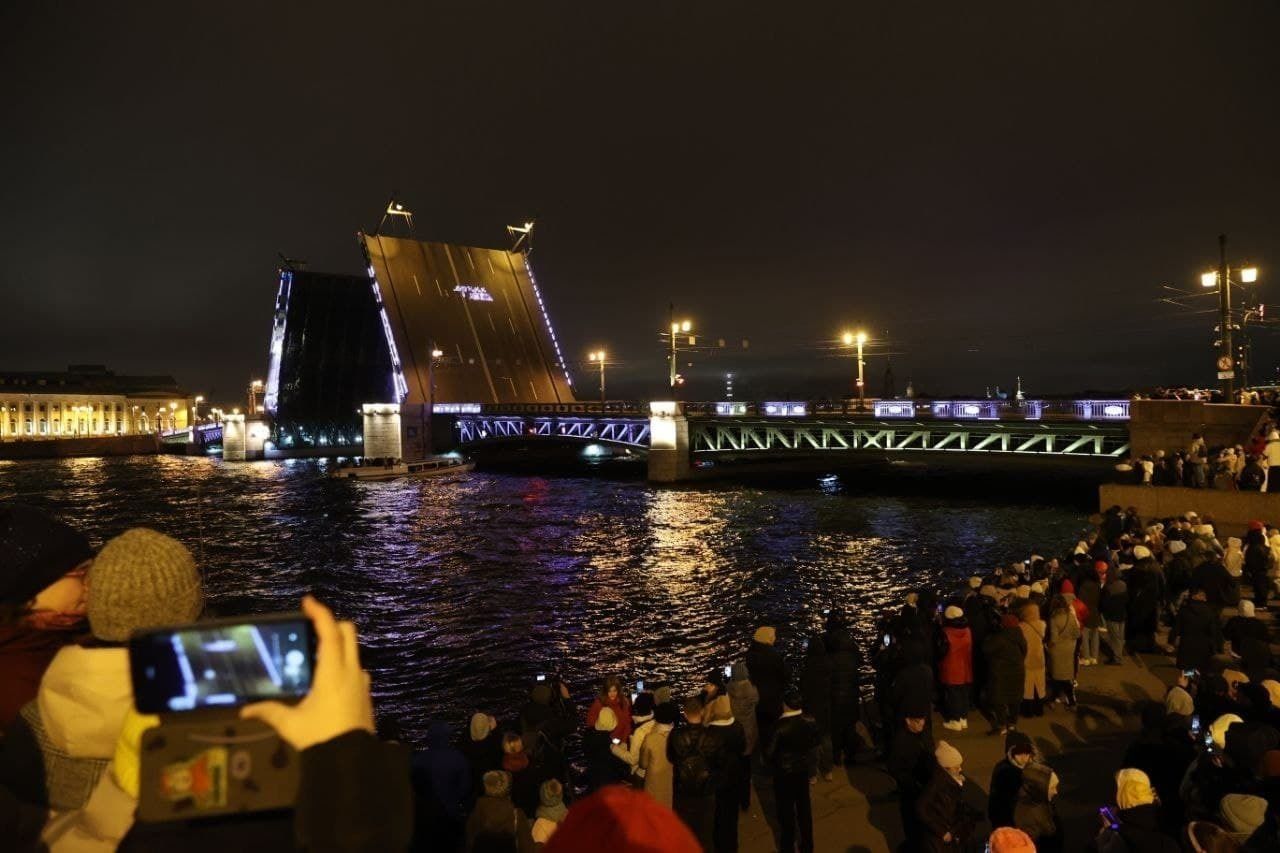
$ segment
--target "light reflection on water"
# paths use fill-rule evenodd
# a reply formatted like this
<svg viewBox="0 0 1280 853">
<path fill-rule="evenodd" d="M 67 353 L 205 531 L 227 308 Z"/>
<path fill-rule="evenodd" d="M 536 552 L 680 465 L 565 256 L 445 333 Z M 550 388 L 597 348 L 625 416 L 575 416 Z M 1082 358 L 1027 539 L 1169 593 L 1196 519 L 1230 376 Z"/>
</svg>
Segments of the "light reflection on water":
<svg viewBox="0 0 1280 853">
<path fill-rule="evenodd" d="M 867 644 L 878 613 L 920 583 L 960 576 L 1070 541 L 1085 519 L 1072 509 L 844 494 L 839 480 L 814 478 L 811 489 L 770 490 L 748 487 L 654 489 L 637 482 L 481 474 L 450 482 L 409 480 L 368 483 L 326 480 L 317 462 L 226 464 L 210 458 L 138 457 L 0 463 L 0 499 L 17 497 L 62 512 L 100 542 L 132 525 L 154 526 L 188 543 L 205 569 L 209 602 L 220 614 L 291 610 L 304 590 L 313 591 L 359 625 L 381 712 L 399 717 L 408 738 L 416 740 L 434 715 L 456 722 L 479 707 L 503 715 L 515 710 L 536 672 L 561 671 L 583 698 L 598 674 L 616 672 L 630 679 L 664 673 L 690 689 L 703 674 L 736 658 L 758 624 L 778 624 L 780 644 L 795 659 L 803 632 L 816 628 L 823 607 L 844 607 Z"/>
</svg>

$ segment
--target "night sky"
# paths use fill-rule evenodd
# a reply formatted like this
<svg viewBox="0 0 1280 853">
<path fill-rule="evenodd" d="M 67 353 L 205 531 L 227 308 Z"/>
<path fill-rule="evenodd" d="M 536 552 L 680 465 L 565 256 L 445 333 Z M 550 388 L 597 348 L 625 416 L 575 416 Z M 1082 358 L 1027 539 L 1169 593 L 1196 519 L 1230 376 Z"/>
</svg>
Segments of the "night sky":
<svg viewBox="0 0 1280 853">
<path fill-rule="evenodd" d="M 739 374 L 739 396 L 847 393 L 853 361 L 830 346 L 842 329 L 863 326 L 892 357 L 899 388 L 970 394 L 1021 375 L 1028 394 L 1213 381 L 1213 298 L 1195 297 L 1185 309 L 1158 302 L 1164 285 L 1197 290 L 1199 272 L 1217 264 L 1217 234 L 1227 232 L 1233 259 L 1261 266 L 1260 294 L 1280 310 L 1280 8 L 1273 0 L 1199 2 L 925 3 L 681 3 L 5 3 L 0 14 L 0 175 L 0 369 L 58 369 L 72 362 L 105 363 L 123 372 L 171 373 L 194 391 L 227 401 L 265 370 L 278 251 L 325 271 L 360 272 L 356 230 L 375 226 L 392 191 L 415 212 L 419 238 L 504 246 L 504 225 L 538 217 L 533 263 L 568 355 L 608 347 L 615 393 L 646 394 L 666 377 L 658 336 L 670 302 L 700 330 L 751 347 L 697 358 L 690 395 L 715 399 L 725 370 Z M 1255 331 L 1255 377 L 1276 375 L 1280 333 Z M 877 393 L 886 357 L 870 358 L 868 388 Z"/>
</svg>

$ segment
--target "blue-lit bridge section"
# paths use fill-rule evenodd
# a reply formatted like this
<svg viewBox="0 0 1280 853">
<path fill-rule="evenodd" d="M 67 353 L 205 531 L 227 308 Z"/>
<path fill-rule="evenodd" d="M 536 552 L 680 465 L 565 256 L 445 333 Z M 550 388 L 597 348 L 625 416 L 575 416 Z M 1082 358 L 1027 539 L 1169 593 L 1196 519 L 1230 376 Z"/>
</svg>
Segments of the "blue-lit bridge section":
<svg viewBox="0 0 1280 853">
<path fill-rule="evenodd" d="M 458 442 L 464 446 L 490 442 L 530 439 L 557 439 L 578 440 L 640 448 L 649 448 L 650 422 L 648 418 L 580 415 L 536 415 L 532 414 L 500 415 L 478 413 L 457 415 L 456 425 Z"/>
</svg>

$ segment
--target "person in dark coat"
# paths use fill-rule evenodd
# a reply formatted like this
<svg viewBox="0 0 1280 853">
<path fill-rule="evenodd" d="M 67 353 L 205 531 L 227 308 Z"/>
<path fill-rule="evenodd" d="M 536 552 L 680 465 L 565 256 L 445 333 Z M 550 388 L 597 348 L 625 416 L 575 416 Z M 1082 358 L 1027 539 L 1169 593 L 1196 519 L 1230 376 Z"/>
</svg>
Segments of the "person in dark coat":
<svg viewBox="0 0 1280 853">
<path fill-rule="evenodd" d="M 1026 833 L 1034 843 L 1037 853 L 1060 853 L 1063 849 L 1063 829 L 1053 802 L 1058 792 L 1058 778 L 1047 765 L 1033 763 L 1025 768 L 1014 812 L 1014 825 Z"/>
<path fill-rule="evenodd" d="M 825 644 L 825 638 L 819 634 L 815 634 L 806 640 L 806 648 L 800 678 L 800 687 L 806 713 L 815 723 L 819 732 L 818 769 L 826 780 L 832 779 L 833 756 L 831 681 L 830 663 Z"/>
<path fill-rule="evenodd" d="M 814 841 L 810 795 L 810 770 L 813 752 L 819 745 L 819 736 L 816 725 L 803 711 L 803 699 L 799 692 L 792 690 L 785 694 L 783 712 L 766 747 L 765 757 L 771 769 L 780 830 L 779 850 L 791 853 L 795 850 L 798 842 L 800 853 L 814 853 Z"/>
<path fill-rule="evenodd" d="M 718 760 L 716 742 L 710 737 L 703 723 L 706 711 L 699 696 L 695 695 L 686 699 L 683 705 L 683 715 L 686 724 L 675 729 L 669 734 L 667 747 L 668 759 L 673 767 L 674 795 L 673 809 L 707 850 L 714 849 L 713 833 L 715 798 L 718 782 L 715 772 Z"/>
<path fill-rule="evenodd" d="M 1240 602 L 1238 615 L 1229 619 L 1223 630 L 1223 638 L 1230 642 L 1232 652 L 1240 658 L 1241 668 L 1251 680 L 1260 682 L 1266 678 L 1271 659 L 1269 635 L 1266 624 L 1256 617 L 1255 607 L 1252 601 L 1244 600 Z"/>
<path fill-rule="evenodd" d="M 1234 604 L 1232 592 L 1232 577 L 1217 554 L 1212 554 L 1192 571 L 1189 588 L 1194 591 L 1198 589 L 1204 592 L 1206 601 L 1215 614 L 1220 614 L 1224 607 Z"/>
<path fill-rule="evenodd" d="M 759 696 L 756 712 L 761 741 L 767 743 L 772 727 L 782 713 L 782 695 L 790 681 L 790 673 L 782 654 L 775 648 L 776 630 L 770 626 L 761 626 L 755 633 L 745 658 L 751 682 L 756 686 Z"/>
<path fill-rule="evenodd" d="M 1158 567 L 1153 570 L 1140 570 L 1136 564 L 1126 575 L 1129 596 L 1126 629 L 1127 645 L 1136 652 L 1152 652 L 1157 650 L 1155 637 L 1159 626 L 1159 611 L 1162 604 L 1162 584 Z"/>
<path fill-rule="evenodd" d="M 502 735 L 497 729 L 497 721 L 493 716 L 478 712 L 471 717 L 467 733 L 461 741 L 460 750 L 468 762 L 472 787 L 473 798 L 483 793 L 483 776 L 487 771 L 500 769 L 502 761 Z"/>
<path fill-rule="evenodd" d="M 926 723 L 931 708 L 927 702 L 905 706 L 894 728 L 889 745 L 886 768 L 896 783 L 902 822 L 907 842 L 905 849 L 914 850 L 917 845 L 920 827 L 915 809 L 918 799 L 931 778 L 936 762 L 934 756 L 935 745 Z"/>
<path fill-rule="evenodd" d="M 916 804 L 916 816 L 921 824 L 920 849 L 926 853 L 938 853 L 967 850 L 976 822 L 981 817 L 961 798 L 965 779 L 962 770 L 962 757 L 959 751 L 945 741 L 940 741 L 935 749 L 936 766 L 929 781 Z"/>
<path fill-rule="evenodd" d="M 912 663 L 901 668 L 894 678 L 890 690 L 894 718 L 902 717 L 902 709 L 909 707 L 932 707 L 934 691 L 934 680 L 932 668 L 927 663 Z"/>
<path fill-rule="evenodd" d="M 1177 641 L 1176 665 L 1182 670 L 1205 671 L 1212 656 L 1221 651 L 1223 640 L 1218 616 L 1207 601 L 1204 589 L 1194 589 L 1192 595 L 1179 610 L 1170 634 L 1170 641 Z"/>
<path fill-rule="evenodd" d="M 989 787 L 988 817 L 992 827 L 1014 826 L 1014 810 L 1022 785 L 1023 771 L 1033 760 L 1035 751 L 1030 738 L 1021 732 L 1012 731 L 1007 734 L 1005 742 L 1005 757 L 994 767 Z"/>
<path fill-rule="evenodd" d="M 1270 587 L 1268 573 L 1271 563 L 1271 553 L 1261 521 L 1252 521 L 1245 538 L 1243 572 L 1245 577 L 1249 579 L 1253 592 L 1253 602 L 1256 608 L 1267 609 Z"/>
<path fill-rule="evenodd" d="M 1138 769 L 1146 773 L 1159 798 L 1166 826 L 1178 825 L 1182 807 L 1179 797 L 1179 789 L 1187 769 L 1196 758 L 1196 745 L 1193 741 L 1188 728 L 1188 717 L 1167 713 L 1164 703 L 1150 702 L 1143 707 L 1141 713 L 1142 729 L 1137 738 L 1125 751 L 1122 761 L 1122 767 Z"/>
<path fill-rule="evenodd" d="M 1104 826 L 1092 846 L 1101 853 L 1119 849 L 1136 853 L 1181 853 L 1181 847 L 1175 839 L 1163 831 L 1159 806 L 1155 801 L 1155 794 L 1145 773 L 1132 767 L 1117 772 L 1117 825 L 1113 827 Z"/>
<path fill-rule="evenodd" d="M 825 642 L 830 672 L 831 724 L 833 759 L 835 763 L 853 764 L 859 741 L 856 728 L 861 715 L 861 672 L 863 665 L 863 657 L 853 637 L 839 616 L 833 613 L 828 620 Z"/>
<path fill-rule="evenodd" d="M 630 776 L 630 767 L 613 753 L 611 748 L 614 740 L 613 733 L 618 723 L 617 717 L 611 708 L 604 707 L 599 712 L 592 728 L 585 733 L 582 741 L 584 757 L 586 762 L 586 779 L 588 791 L 593 792 L 607 785 L 626 781 Z"/>
<path fill-rule="evenodd" d="M 1121 665 L 1125 653 L 1129 596 L 1127 582 L 1118 576 L 1108 580 L 1102 591 L 1100 610 L 1107 633 L 1106 647 L 1111 658 L 1108 663 L 1112 665 Z"/>
<path fill-rule="evenodd" d="M 429 726 L 426 739 L 426 750 L 413 754 L 410 765 L 415 794 L 415 850 L 456 850 L 462 842 L 467 814 L 473 801 L 472 772 L 468 760 L 461 751 L 451 745 L 449 727 L 437 721 Z"/>
<path fill-rule="evenodd" d="M 743 727 L 734 717 L 730 697 L 721 696 L 705 707 L 706 739 L 711 745 L 710 755 L 712 766 L 711 770 L 715 783 L 713 818 L 713 842 L 716 853 L 734 853 L 738 846 L 738 815 L 742 784 L 741 773 L 750 773 L 750 767 L 741 760 L 746 751 L 746 739 Z"/>
<path fill-rule="evenodd" d="M 1086 566 L 1081 573 L 1076 584 L 1077 599 L 1088 608 L 1081 625 L 1082 632 L 1080 656 L 1083 665 L 1096 665 L 1100 651 L 1101 629 L 1103 625 L 1103 619 L 1100 611 L 1101 593 L 1101 583 L 1098 570 L 1105 572 L 1108 564 L 1099 560 L 1094 566 Z M 1143 547 L 1143 551 L 1149 554 L 1149 550 Z"/>
<path fill-rule="evenodd" d="M 987 637 L 983 645 L 982 653 L 986 660 L 988 679 L 984 700 L 998 733 L 1003 734 L 1011 730 L 1016 722 L 1019 706 L 1023 698 L 1025 671 L 1026 639 L 1017 617 L 1007 613 L 1002 619 L 1001 628 Z"/>
</svg>

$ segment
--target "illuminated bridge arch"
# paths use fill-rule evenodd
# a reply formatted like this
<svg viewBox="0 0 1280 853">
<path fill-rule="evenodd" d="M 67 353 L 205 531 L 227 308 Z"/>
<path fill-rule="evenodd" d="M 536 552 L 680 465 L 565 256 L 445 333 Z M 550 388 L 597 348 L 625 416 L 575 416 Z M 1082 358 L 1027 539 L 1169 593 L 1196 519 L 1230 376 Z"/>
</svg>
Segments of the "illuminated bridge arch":
<svg viewBox="0 0 1280 853">
<path fill-rule="evenodd" d="M 648 449 L 650 421 L 646 418 L 598 417 L 581 417 L 554 415 L 521 415 L 463 414 L 456 417 L 455 426 L 459 443 L 464 447 L 481 443 L 533 439 L 560 440 L 576 440 Z"/>
</svg>

